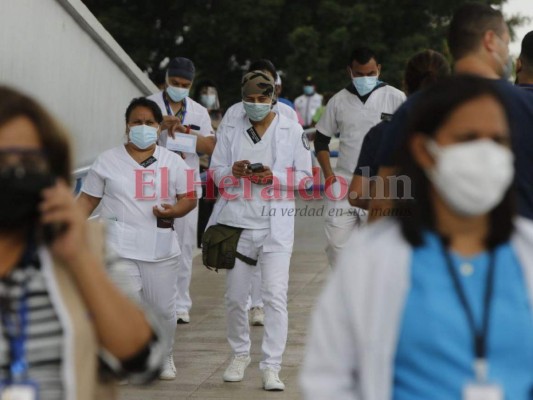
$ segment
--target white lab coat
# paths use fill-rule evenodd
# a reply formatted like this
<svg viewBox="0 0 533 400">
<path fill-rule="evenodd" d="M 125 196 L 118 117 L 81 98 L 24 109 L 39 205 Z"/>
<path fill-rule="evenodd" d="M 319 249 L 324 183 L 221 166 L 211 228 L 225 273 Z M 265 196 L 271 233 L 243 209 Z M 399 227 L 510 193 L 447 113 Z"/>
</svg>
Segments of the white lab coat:
<svg viewBox="0 0 533 400">
<path fill-rule="evenodd" d="M 312 94 L 314 95 L 308 96 L 304 94 L 296 98 L 294 102 L 295 107 L 296 111 L 300 114 L 304 122 L 304 126 L 310 126 L 312 123 L 312 119 L 317 110 L 322 106 L 323 96 L 317 93 Z"/>
<path fill-rule="evenodd" d="M 396 348 L 405 301 L 410 289 L 410 270 L 412 247 L 402 236 L 399 225 L 394 220 L 386 219 L 377 222 L 351 236 L 341 257 L 338 265 L 320 298 L 312 319 L 305 358 L 300 380 L 306 400 L 334 399 L 339 400 L 391 400 Z M 516 229 L 511 241 L 522 267 L 530 298 L 533 299 L 533 221 L 522 218 L 516 220 Z"/>
<path fill-rule="evenodd" d="M 279 114 L 279 120 L 276 130 L 272 132 L 274 136 L 271 141 L 274 161 L 270 167 L 274 176 L 280 183 L 281 189 L 279 193 L 281 200 L 272 200 L 271 205 L 272 215 L 270 219 L 270 236 L 264 241 L 263 252 L 292 252 L 294 237 L 294 215 L 281 210 L 294 209 L 295 201 L 288 198 L 293 190 L 297 190 L 300 182 L 304 177 L 312 178 L 311 159 L 311 152 L 304 147 L 303 130 L 299 124 Z M 249 125 L 246 115 L 239 117 L 228 118 L 225 123 L 220 125 L 217 131 L 217 143 L 211 161 L 211 169 L 214 173 L 215 185 L 219 183 L 223 177 L 232 175 L 232 166 L 234 162 L 238 161 L 242 140 L 246 140 L 246 130 Z M 228 200 L 220 196 L 216 203 L 207 227 L 216 223 L 220 212 Z M 292 168 L 294 172 L 294 182 L 288 180 L 287 168 Z M 306 187 L 310 187 L 312 183 L 309 178 Z M 239 219 L 237 214 L 234 219 Z"/>
</svg>

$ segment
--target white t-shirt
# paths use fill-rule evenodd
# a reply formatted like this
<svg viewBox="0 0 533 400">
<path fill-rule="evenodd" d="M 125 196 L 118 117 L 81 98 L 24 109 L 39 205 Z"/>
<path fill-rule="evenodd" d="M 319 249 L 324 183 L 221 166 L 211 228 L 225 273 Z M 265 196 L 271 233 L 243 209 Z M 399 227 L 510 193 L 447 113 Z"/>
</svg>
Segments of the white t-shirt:
<svg viewBox="0 0 533 400">
<path fill-rule="evenodd" d="M 270 201 L 262 198 L 261 193 L 266 186 L 251 183 L 251 198 L 247 198 L 246 192 L 243 188 L 245 184 L 242 178 L 238 187 L 224 189 L 229 194 L 236 194 L 240 196 L 233 200 L 229 200 L 226 205 L 221 211 L 217 220 L 218 223 L 248 229 L 259 229 L 270 228 L 270 220 L 269 215 L 270 205 Z M 242 141 L 241 149 L 238 158 L 240 160 L 248 160 L 252 163 L 260 163 L 272 169 L 273 163 L 272 144 L 271 140 L 280 118 L 276 115 L 274 119 L 259 142 L 255 144 L 245 130 L 234 139 Z M 253 125 L 248 122 L 247 130 Z"/>
<path fill-rule="evenodd" d="M 287 105 L 278 101 L 273 107 L 272 111 L 279 115 L 282 115 L 294 121 L 298 122 L 298 117 L 294 109 Z M 242 101 L 233 105 L 225 112 L 221 125 L 229 118 L 241 118 L 246 114 Z"/>
<path fill-rule="evenodd" d="M 339 132 L 339 156 L 337 161 L 336 172 L 347 179 L 351 179 L 358 160 L 364 137 L 370 129 L 382 120 L 382 114 L 393 114 L 396 110 L 405 100 L 405 94 L 392 86 L 387 85 L 373 91 L 365 103 L 360 100 L 358 96 L 345 89 L 343 89 L 333 96 L 328 103 L 325 111 L 316 126 L 317 131 L 327 136 L 331 137 Z"/>
<path fill-rule="evenodd" d="M 294 104 L 296 109 L 301 116 L 304 122 L 304 126 L 310 126 L 312 123 L 312 119 L 317 110 L 322 104 L 323 96 L 317 93 L 312 94 L 314 95 L 308 96 L 304 94 L 300 96 L 295 99 Z"/>
<path fill-rule="evenodd" d="M 214 135 L 209 114 L 206 108 L 191 98 L 187 97 L 185 100 L 186 108 L 186 112 L 182 124 L 185 125 L 195 125 L 199 127 L 198 133 L 205 137 Z M 195 181 L 200 182 L 199 167 L 199 156 L 195 153 L 186 153 L 184 159 L 189 168 L 195 170 Z M 163 96 L 164 92 L 163 91 L 152 95 L 146 98 L 157 103 L 160 108 L 163 115 L 169 115 Z M 159 139 L 159 146 L 166 147 L 168 135 L 166 130 L 161 132 Z M 202 193 L 201 185 L 196 186 L 198 199 L 201 197 Z"/>
<path fill-rule="evenodd" d="M 145 167 L 138 164 L 129 154 L 123 144 L 101 154 L 92 165 L 81 190 L 90 196 L 101 198 L 101 217 L 108 222 L 108 241 L 113 250 L 121 257 L 144 261 L 158 261 L 174 257 L 180 254 L 177 236 L 171 228 L 157 228 L 157 220 L 152 211 L 153 206 L 164 203 L 176 204 L 176 196 L 187 193 L 186 171 L 187 166 L 181 157 L 157 145 L 153 157 L 157 160 Z"/>
</svg>

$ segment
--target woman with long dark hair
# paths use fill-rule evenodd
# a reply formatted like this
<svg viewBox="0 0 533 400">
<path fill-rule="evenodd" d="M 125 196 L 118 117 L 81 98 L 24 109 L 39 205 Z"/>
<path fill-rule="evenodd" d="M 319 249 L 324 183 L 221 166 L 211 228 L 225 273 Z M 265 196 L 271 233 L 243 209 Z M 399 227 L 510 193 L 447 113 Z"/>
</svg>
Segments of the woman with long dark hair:
<svg viewBox="0 0 533 400">
<path fill-rule="evenodd" d="M 423 92 L 413 112 L 407 140 L 398 160 L 403 184 L 391 212 L 396 217 L 382 219 L 351 239 L 342 260 L 323 294 L 313 318 L 307 354 L 302 375 L 302 384 L 307 399 L 362 399 L 366 400 L 443 399 L 528 399 L 533 385 L 533 318 L 531 300 L 533 296 L 533 225 L 529 220 L 514 218 L 511 186 L 514 174 L 508 122 L 500 97 L 490 81 L 472 77 L 461 77 L 443 81 Z"/>
</svg>

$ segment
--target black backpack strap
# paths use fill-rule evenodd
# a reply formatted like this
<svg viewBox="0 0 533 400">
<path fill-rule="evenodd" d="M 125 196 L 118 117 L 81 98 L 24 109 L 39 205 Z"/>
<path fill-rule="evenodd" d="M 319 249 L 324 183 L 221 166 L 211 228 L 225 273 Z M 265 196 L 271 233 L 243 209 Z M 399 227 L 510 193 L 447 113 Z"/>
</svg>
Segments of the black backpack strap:
<svg viewBox="0 0 533 400">
<path fill-rule="evenodd" d="M 242 254 L 238 252 L 235 253 L 235 254 L 237 258 L 246 263 L 250 265 L 255 266 L 257 265 L 257 260 L 253 260 L 253 259 Z"/>
</svg>

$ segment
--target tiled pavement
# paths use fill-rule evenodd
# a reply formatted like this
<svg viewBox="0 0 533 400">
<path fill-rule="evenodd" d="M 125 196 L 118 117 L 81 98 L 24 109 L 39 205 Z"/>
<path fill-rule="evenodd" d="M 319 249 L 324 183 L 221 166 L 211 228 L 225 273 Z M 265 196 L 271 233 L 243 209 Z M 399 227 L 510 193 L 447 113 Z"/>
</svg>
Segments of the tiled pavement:
<svg viewBox="0 0 533 400">
<path fill-rule="evenodd" d="M 287 386 L 285 392 L 265 392 L 261 386 L 261 376 L 258 366 L 261 356 L 262 327 L 251 327 L 252 341 L 252 362 L 246 372 L 245 379 L 238 383 L 223 383 L 222 375 L 230 357 L 230 352 L 225 335 L 225 313 L 223 304 L 225 272 L 215 273 L 204 268 L 201 264 L 201 259 L 198 255 L 194 261 L 191 291 L 193 306 L 190 325 L 178 325 L 174 350 L 174 357 L 177 370 L 177 379 L 173 381 L 158 381 L 148 387 L 122 386 L 120 400 L 203 399 L 248 399 L 258 400 L 269 399 L 284 400 L 301 399 L 298 384 L 298 373 L 303 355 L 308 319 L 314 303 L 328 275 L 328 269 L 324 252 L 325 240 L 323 232 L 323 217 L 303 216 L 296 218 L 295 246 L 291 262 L 289 294 L 289 335 L 280 376 Z M 322 202 L 307 203 L 309 208 L 321 209 Z M 297 207 L 305 207 L 303 203 L 299 202 Z"/>
</svg>

